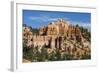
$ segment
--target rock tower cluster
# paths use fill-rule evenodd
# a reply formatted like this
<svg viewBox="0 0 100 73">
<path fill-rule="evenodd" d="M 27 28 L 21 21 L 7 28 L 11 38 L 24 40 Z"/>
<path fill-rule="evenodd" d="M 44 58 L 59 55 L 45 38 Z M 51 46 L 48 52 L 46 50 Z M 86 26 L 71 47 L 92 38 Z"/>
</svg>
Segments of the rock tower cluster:
<svg viewBox="0 0 100 73">
<path fill-rule="evenodd" d="M 83 37 L 81 32 L 78 26 L 74 26 L 70 24 L 62 19 L 57 20 L 59 21 L 49 23 L 48 26 L 42 26 L 39 30 L 39 35 L 34 35 L 29 27 L 23 27 L 23 43 L 27 44 L 25 45 L 29 47 L 35 47 L 33 48 L 38 47 L 40 50 L 42 47 L 46 47 L 48 49 L 48 53 L 54 49 L 60 49 L 58 50 L 62 53 L 64 52 L 69 53 L 75 56 L 72 58 L 81 59 L 82 55 L 87 54 L 91 55 L 90 54 L 90 42 L 89 42 L 84 38 Z M 77 57 L 78 56 L 80 57 Z"/>
</svg>

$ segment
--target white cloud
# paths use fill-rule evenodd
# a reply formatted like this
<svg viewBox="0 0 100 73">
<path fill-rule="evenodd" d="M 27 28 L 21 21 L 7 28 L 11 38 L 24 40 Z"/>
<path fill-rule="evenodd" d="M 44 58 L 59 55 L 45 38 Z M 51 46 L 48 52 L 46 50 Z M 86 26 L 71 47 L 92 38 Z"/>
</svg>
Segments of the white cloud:
<svg viewBox="0 0 100 73">
<path fill-rule="evenodd" d="M 43 21 L 45 20 L 41 17 L 34 17 L 30 16 L 29 19 L 34 21 L 35 20 L 39 20 Z"/>
<path fill-rule="evenodd" d="M 69 21 L 70 23 L 74 25 L 79 24 L 81 26 L 91 26 L 91 24 L 86 22 L 82 22 L 74 21 Z"/>
<path fill-rule="evenodd" d="M 32 20 L 36 20 L 37 21 L 38 20 L 46 22 L 47 21 L 52 21 L 50 22 L 54 21 L 57 21 L 59 19 L 63 19 L 68 21 L 70 19 L 66 18 L 54 18 L 46 16 L 36 17 L 30 16 L 29 19 Z"/>
</svg>

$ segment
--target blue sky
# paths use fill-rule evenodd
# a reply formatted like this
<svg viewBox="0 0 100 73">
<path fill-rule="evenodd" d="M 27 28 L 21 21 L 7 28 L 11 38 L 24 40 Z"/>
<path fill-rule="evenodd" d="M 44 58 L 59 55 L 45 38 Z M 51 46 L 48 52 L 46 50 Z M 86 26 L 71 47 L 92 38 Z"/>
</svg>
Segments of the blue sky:
<svg viewBox="0 0 100 73">
<path fill-rule="evenodd" d="M 69 23 L 74 25 L 79 24 L 80 26 L 89 27 L 90 27 L 91 21 L 91 14 L 90 13 L 86 13 L 72 12 L 60 12 L 56 11 L 58 12 L 54 11 L 44 11 L 30 10 L 23 10 L 23 24 L 27 24 L 27 25 L 32 27 L 35 28 L 39 28 L 43 25 L 47 26 L 50 22 L 57 21 L 59 19 L 64 19 L 65 21 L 69 21 Z"/>
</svg>

